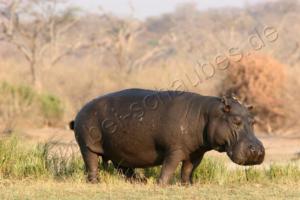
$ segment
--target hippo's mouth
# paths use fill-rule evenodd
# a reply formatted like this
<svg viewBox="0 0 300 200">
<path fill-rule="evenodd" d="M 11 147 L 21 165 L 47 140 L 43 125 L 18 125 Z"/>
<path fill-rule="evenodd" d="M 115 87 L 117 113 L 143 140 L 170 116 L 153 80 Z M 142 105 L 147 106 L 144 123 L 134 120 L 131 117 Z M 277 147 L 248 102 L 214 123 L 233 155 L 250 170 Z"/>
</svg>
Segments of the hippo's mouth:
<svg viewBox="0 0 300 200">
<path fill-rule="evenodd" d="M 235 157 L 237 156 L 234 156 L 233 148 L 226 144 L 225 146 L 224 144 L 225 151 L 230 159 L 235 163 L 239 165 L 245 165 L 246 161 L 245 163 L 245 160 L 239 159 Z"/>
<path fill-rule="evenodd" d="M 258 157 L 248 157 L 242 154 L 236 152 L 235 153 L 233 149 L 228 146 L 225 146 L 226 152 L 229 158 L 235 163 L 239 165 L 248 166 L 261 164 L 263 162 L 264 158 L 264 156 Z"/>
<path fill-rule="evenodd" d="M 245 161 L 241 159 L 236 158 L 234 155 L 232 150 L 230 150 L 226 151 L 227 154 L 230 159 L 230 160 L 239 165 L 247 165 Z"/>
<path fill-rule="evenodd" d="M 224 152 L 226 152 L 226 145 L 221 145 L 216 147 L 213 149 L 221 153 Z"/>
</svg>

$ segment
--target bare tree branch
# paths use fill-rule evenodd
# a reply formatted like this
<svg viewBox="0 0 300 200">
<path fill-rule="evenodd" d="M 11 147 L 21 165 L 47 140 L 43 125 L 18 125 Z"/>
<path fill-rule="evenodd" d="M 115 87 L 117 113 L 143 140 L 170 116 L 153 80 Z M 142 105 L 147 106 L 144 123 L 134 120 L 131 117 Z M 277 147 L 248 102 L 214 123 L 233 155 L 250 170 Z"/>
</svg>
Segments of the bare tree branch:
<svg viewBox="0 0 300 200">
<path fill-rule="evenodd" d="M 76 43 L 73 43 L 69 41 L 62 41 L 69 38 L 64 36 L 75 26 L 78 20 L 74 15 L 75 9 L 69 9 L 61 11 L 62 4 L 66 2 L 65 0 L 51 0 L 39 1 L 31 0 L 27 1 L 13 0 L 9 3 L 5 2 L 0 2 L 0 14 L 2 33 L 1 40 L 9 43 L 15 46 L 18 50 L 25 58 L 29 64 L 32 73 L 31 74 L 33 82 L 38 81 L 37 71 L 43 71 L 39 69 L 45 61 L 50 60 L 49 66 L 55 65 L 65 57 L 73 53 L 77 50 L 88 47 L 88 44 L 80 45 L 80 41 Z M 19 20 L 22 15 L 22 21 Z"/>
</svg>

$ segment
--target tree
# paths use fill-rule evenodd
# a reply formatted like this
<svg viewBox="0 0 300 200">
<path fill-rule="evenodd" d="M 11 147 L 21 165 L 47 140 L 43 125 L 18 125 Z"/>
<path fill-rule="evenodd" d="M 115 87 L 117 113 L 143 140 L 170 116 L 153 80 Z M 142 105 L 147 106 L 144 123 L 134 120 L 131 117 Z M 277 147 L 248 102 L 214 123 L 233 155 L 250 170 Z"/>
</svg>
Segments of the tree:
<svg viewBox="0 0 300 200">
<path fill-rule="evenodd" d="M 0 2 L 0 10 L 1 40 L 15 46 L 17 49 L 24 57 L 29 64 L 32 83 L 36 88 L 40 89 L 41 87 L 40 73 L 45 70 L 61 61 L 65 57 L 80 49 L 88 47 L 88 43 L 84 43 L 79 38 L 76 43 L 68 41 L 68 31 L 77 23 L 76 12 L 76 8 L 66 8 L 66 0 L 20 0 L 0 1 Z"/>
<path fill-rule="evenodd" d="M 145 65 L 153 59 L 168 51 L 170 47 L 170 39 L 171 39 L 169 34 L 164 35 L 158 39 L 156 45 L 150 47 L 148 46 L 147 50 L 141 50 L 137 51 L 137 45 L 140 45 L 140 38 L 146 31 L 144 23 L 134 18 L 133 14 L 135 9 L 131 6 L 132 13 L 129 17 L 122 19 L 113 16 L 104 12 L 101 8 L 102 15 L 100 16 L 103 21 L 108 25 L 104 27 L 102 25 L 100 32 L 103 34 L 98 34 L 102 37 L 98 41 L 98 46 L 102 51 L 103 58 L 111 58 L 115 61 L 114 64 L 119 70 L 124 70 L 126 74 L 130 73 L 133 70 Z"/>
</svg>

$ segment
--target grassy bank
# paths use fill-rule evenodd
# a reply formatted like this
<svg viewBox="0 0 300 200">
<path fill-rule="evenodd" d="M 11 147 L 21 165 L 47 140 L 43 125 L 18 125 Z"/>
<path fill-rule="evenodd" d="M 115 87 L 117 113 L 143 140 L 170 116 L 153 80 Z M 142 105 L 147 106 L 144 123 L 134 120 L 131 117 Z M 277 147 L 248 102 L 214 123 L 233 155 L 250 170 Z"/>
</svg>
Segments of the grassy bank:
<svg viewBox="0 0 300 200">
<path fill-rule="evenodd" d="M 54 142 L 34 145 L 25 142 L 14 136 L 0 140 L 0 176 L 2 180 L 6 179 L 15 180 L 33 179 L 48 180 L 66 180 L 70 179 L 74 181 L 80 181 L 84 180 L 84 165 L 78 150 L 68 146 L 60 146 Z M 264 168 L 250 167 L 245 167 L 234 169 L 228 168 L 226 162 L 220 159 L 211 158 L 205 158 L 195 172 L 194 177 L 195 183 L 208 184 L 217 184 L 219 185 L 237 183 L 248 183 L 293 182 L 299 182 L 300 178 L 300 170 L 299 163 L 291 162 L 284 165 L 272 164 L 268 167 Z M 111 165 L 108 171 L 104 171 L 100 169 L 100 176 L 103 183 L 112 183 L 123 179 Z M 149 182 L 155 183 L 160 171 L 160 166 L 143 170 L 136 170 L 143 176 L 147 177 Z M 173 180 L 173 184 L 180 182 L 179 167 Z"/>
<path fill-rule="evenodd" d="M 233 169 L 228 167 L 225 161 L 214 157 L 205 158 L 201 164 L 197 169 L 194 176 L 195 184 L 191 186 L 181 186 L 179 176 L 179 167 L 171 185 L 163 187 L 156 184 L 156 179 L 159 174 L 160 168 L 158 167 L 138 171 L 142 176 L 146 176 L 148 180 L 147 184 L 139 183 L 131 183 L 127 181 L 116 172 L 112 166 L 105 172 L 100 169 L 100 175 L 101 183 L 96 185 L 86 184 L 85 179 L 83 162 L 77 150 L 67 146 L 61 146 L 57 143 L 51 142 L 40 144 L 35 144 L 27 143 L 15 136 L 0 139 L 0 199 L 8 200 L 13 199 L 60 199 L 64 200 L 73 199 L 159 199 L 300 199 L 300 169 L 298 164 L 294 162 L 283 165 L 273 164 L 266 168 L 246 167 Z"/>
</svg>

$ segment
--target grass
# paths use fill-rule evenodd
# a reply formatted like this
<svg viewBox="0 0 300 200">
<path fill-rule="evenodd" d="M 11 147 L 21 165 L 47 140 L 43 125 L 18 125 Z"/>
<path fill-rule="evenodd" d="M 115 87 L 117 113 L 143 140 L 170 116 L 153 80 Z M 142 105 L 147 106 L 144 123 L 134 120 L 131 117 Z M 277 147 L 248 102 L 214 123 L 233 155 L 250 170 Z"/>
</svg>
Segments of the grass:
<svg viewBox="0 0 300 200">
<path fill-rule="evenodd" d="M 199 183 L 187 187 L 176 185 L 161 187 L 153 183 L 143 184 L 133 184 L 123 181 L 119 181 L 112 183 L 103 183 L 95 185 L 87 184 L 83 182 L 62 181 L 44 180 L 26 180 L 20 181 L 4 180 L 0 180 L 0 199 L 10 200 L 25 199 L 54 200 L 58 199 L 65 200 L 69 200 L 84 199 L 88 200 L 97 199 L 144 199 L 148 200 L 169 199 L 185 199 L 189 200 L 194 199 L 299 199 L 300 195 L 300 183 L 288 183 L 276 184 L 272 182 L 260 184 L 248 183 L 237 184 L 237 183 L 223 185 L 213 184 L 199 184 Z"/>
<path fill-rule="evenodd" d="M 75 177 L 83 173 L 83 164 L 78 154 L 73 153 L 69 153 L 58 148 L 52 143 L 48 143 L 33 145 L 29 143 L 22 143 L 20 139 L 15 136 L 13 136 L 6 139 L 2 139 L 0 142 L 0 177 L 5 178 L 20 179 L 29 178 L 27 177 L 36 178 L 58 178 Z"/>
<path fill-rule="evenodd" d="M 0 177 L 7 179 L 46 178 L 57 179 L 73 179 L 75 178 L 84 179 L 84 167 L 82 159 L 77 149 L 69 147 L 62 147 L 54 142 L 43 143 L 34 145 L 23 142 L 16 136 L 12 136 L 7 138 L 0 140 Z M 197 183 L 203 183 L 207 184 L 211 183 L 216 184 L 241 183 L 245 183 L 249 182 L 254 183 L 268 182 L 285 181 L 292 181 L 297 182 L 300 178 L 300 168 L 297 162 L 291 162 L 285 165 L 273 164 L 266 168 L 248 167 L 241 167 L 234 169 L 230 169 L 222 159 L 213 157 L 211 158 L 204 158 L 201 164 L 196 170 L 194 174 L 194 181 Z M 108 171 L 104 171 L 100 169 L 100 177 L 108 182 L 114 179 L 122 179 L 111 164 Z M 138 170 L 139 173 L 143 173 L 149 180 L 155 180 L 158 176 L 160 172 L 160 167 L 154 167 L 143 170 Z M 174 178 L 173 184 L 180 182 L 179 166 Z"/>
<path fill-rule="evenodd" d="M 179 167 L 171 185 L 162 188 L 155 183 L 161 169 L 157 167 L 137 171 L 148 178 L 147 184 L 137 183 L 129 183 L 110 165 L 108 171 L 100 170 L 100 177 L 101 183 L 96 185 L 85 184 L 84 166 L 79 153 L 71 148 L 61 147 L 57 144 L 52 142 L 34 145 L 24 142 L 15 136 L 13 136 L 0 140 L 0 199 L 142 199 L 222 199 L 284 199 L 288 198 L 292 199 L 296 199 L 300 198 L 300 169 L 298 163 L 289 163 L 285 165 L 273 164 L 266 168 L 247 167 L 232 169 L 227 166 L 224 160 L 215 158 L 205 158 L 195 172 L 194 176 L 195 184 L 191 186 L 180 186 Z"/>
</svg>

